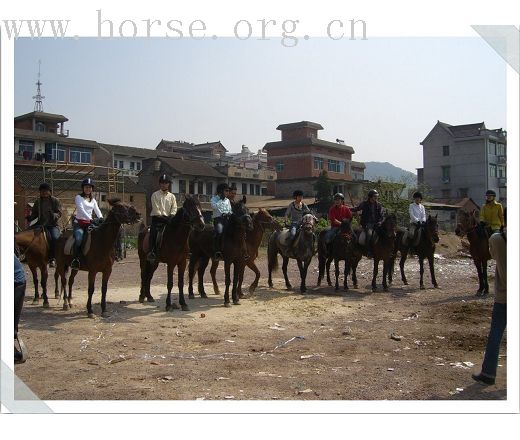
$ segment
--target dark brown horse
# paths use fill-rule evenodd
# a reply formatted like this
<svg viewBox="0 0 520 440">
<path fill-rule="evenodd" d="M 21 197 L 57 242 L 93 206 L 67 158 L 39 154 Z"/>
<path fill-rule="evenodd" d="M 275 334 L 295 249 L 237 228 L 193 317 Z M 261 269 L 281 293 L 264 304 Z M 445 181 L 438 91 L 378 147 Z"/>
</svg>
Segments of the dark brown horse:
<svg viewBox="0 0 520 440">
<path fill-rule="evenodd" d="M 409 252 L 417 255 L 419 261 L 420 273 L 420 289 L 425 289 L 423 280 L 424 270 L 424 259 L 428 260 L 432 284 L 435 288 L 439 287 L 435 277 L 434 264 L 434 259 L 435 245 L 439 240 L 437 216 L 433 216 L 429 215 L 424 226 L 421 226 L 420 236 L 417 245 L 405 243 L 403 243 L 403 238 L 408 234 L 408 230 L 399 229 L 396 236 L 395 245 L 395 250 L 400 252 L 400 262 L 399 262 L 401 277 L 404 285 L 409 285 L 404 271 L 404 267 Z M 392 266 L 389 275 L 391 284 L 394 267 L 395 255 L 392 259 Z"/>
<path fill-rule="evenodd" d="M 330 275 L 329 272 L 331 261 L 334 260 L 335 268 L 335 291 L 339 290 L 339 261 L 345 261 L 344 272 L 344 289 L 348 291 L 348 275 L 350 271 L 350 263 L 353 258 L 352 252 L 353 246 L 352 242 L 354 235 L 351 224 L 351 220 L 344 219 L 341 224 L 338 232 L 334 238 L 329 253 L 325 241 L 326 229 L 319 234 L 318 243 L 319 272 L 317 285 L 320 286 L 324 275 L 325 268 L 327 265 L 327 280 L 329 285 L 331 285 Z"/>
<path fill-rule="evenodd" d="M 189 253 L 188 239 L 193 228 L 204 229 L 204 223 L 198 199 L 186 195 L 182 206 L 172 218 L 165 228 L 161 246 L 155 263 L 151 264 L 147 258 L 147 251 L 145 251 L 143 244 L 146 233 L 146 228 L 142 227 L 138 237 L 138 252 L 140 261 L 141 273 L 141 287 L 139 301 L 142 303 L 146 297 L 148 302 L 153 302 L 154 300 L 150 292 L 150 286 L 153 275 L 158 266 L 159 262 L 167 263 L 167 287 L 166 310 L 174 309 L 178 309 L 177 305 L 171 302 L 171 292 L 173 285 L 173 276 L 174 268 L 178 267 L 178 277 L 179 303 L 183 311 L 189 310 L 184 298 L 184 275 Z"/>
<path fill-rule="evenodd" d="M 43 301 L 43 307 L 49 307 L 47 292 L 48 268 L 47 269 L 49 250 L 48 239 L 44 228 L 40 227 L 19 232 L 15 234 L 15 247 L 20 258 L 24 256 L 32 274 L 35 288 L 35 294 L 32 304 L 39 304 L 38 279 L 38 269 L 40 270 L 41 276 L 41 285 Z M 59 298 L 59 293 L 56 289 L 55 294 L 56 298 Z"/>
<path fill-rule="evenodd" d="M 458 217 L 458 223 L 455 232 L 457 235 L 462 237 L 466 234 L 470 247 L 470 254 L 477 270 L 479 282 L 479 287 L 476 293 L 477 296 L 487 295 L 489 291 L 487 272 L 487 263 L 491 258 L 489 251 L 489 244 L 487 234 L 479 234 L 477 229 L 479 225 L 478 215 L 478 211 L 474 210 L 473 212 L 469 213 L 465 211 L 459 210 Z"/>
<path fill-rule="evenodd" d="M 257 287 L 260 276 L 260 272 L 255 263 L 255 261 L 258 256 L 258 251 L 264 235 L 265 230 L 268 228 L 280 231 L 283 227 L 271 216 L 267 210 L 260 208 L 258 212 L 251 215 L 253 222 L 253 230 L 249 231 L 246 231 L 246 242 L 248 258 L 245 263 L 255 274 L 255 279 L 249 287 L 249 294 L 253 293 Z M 215 294 L 219 294 L 219 289 L 216 280 L 216 272 L 219 265 L 219 261 L 212 258 L 212 264 L 210 270 L 212 280 L 214 287 Z M 243 273 L 239 277 L 238 293 L 239 299 L 243 297 L 242 291 Z"/>
<path fill-rule="evenodd" d="M 134 224 L 139 221 L 140 215 L 133 206 L 121 202 L 117 199 L 111 199 L 107 201 L 111 208 L 106 218 L 97 229 L 92 230 L 90 249 L 86 255 L 80 255 L 80 270 L 88 271 L 88 293 L 87 310 L 89 318 L 95 318 L 92 306 L 92 296 L 94 292 L 96 274 L 102 272 L 101 304 L 102 316 L 106 316 L 106 296 L 108 284 L 115 258 L 114 246 L 121 224 Z M 73 255 L 65 255 L 64 248 L 69 235 L 60 238 L 56 245 L 56 272 L 61 279 L 62 290 L 65 291 L 66 275 L 69 267 L 73 259 Z M 72 304 L 72 288 L 78 269 L 72 269 L 68 282 L 68 298 L 64 291 L 63 300 L 63 307 L 66 311 Z"/>
<path fill-rule="evenodd" d="M 291 246 L 281 243 L 282 236 L 290 233 L 285 228 L 282 232 L 278 231 L 274 231 L 269 238 L 267 255 L 268 257 L 268 283 L 269 287 L 273 288 L 272 277 L 272 272 L 278 268 L 278 253 L 282 256 L 283 261 L 282 268 L 287 289 L 292 289 L 287 273 L 289 258 L 296 259 L 300 273 L 301 280 L 300 291 L 303 294 L 306 290 L 306 277 L 311 260 L 315 252 L 314 246 L 315 238 L 314 232 L 315 218 L 312 214 L 307 214 L 303 216 L 301 227 L 294 240 L 294 244 Z"/>
</svg>

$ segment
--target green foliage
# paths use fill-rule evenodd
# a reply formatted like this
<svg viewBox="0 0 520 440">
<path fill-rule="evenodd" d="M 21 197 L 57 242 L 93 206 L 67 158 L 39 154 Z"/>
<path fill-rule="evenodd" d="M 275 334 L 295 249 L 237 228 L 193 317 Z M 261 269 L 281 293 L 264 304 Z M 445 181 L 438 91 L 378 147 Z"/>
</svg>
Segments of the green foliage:
<svg viewBox="0 0 520 440">
<path fill-rule="evenodd" d="M 318 201 L 318 212 L 323 213 L 327 213 L 332 201 L 332 195 L 333 183 L 328 177 L 327 171 L 323 170 L 314 185 L 314 189 L 316 192 L 316 198 Z"/>
</svg>

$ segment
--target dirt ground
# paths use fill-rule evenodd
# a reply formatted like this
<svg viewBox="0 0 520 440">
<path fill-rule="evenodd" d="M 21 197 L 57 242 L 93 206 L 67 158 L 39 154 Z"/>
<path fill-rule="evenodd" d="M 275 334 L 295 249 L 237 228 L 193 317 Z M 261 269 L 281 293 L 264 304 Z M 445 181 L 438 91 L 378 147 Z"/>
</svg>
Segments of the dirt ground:
<svg viewBox="0 0 520 440">
<path fill-rule="evenodd" d="M 41 398 L 46 400 L 121 399 L 203 399 L 374 400 L 435 400 L 506 399 L 507 379 L 505 337 L 501 351 L 496 385 L 487 387 L 473 382 L 471 373 L 480 369 L 490 323 L 492 295 L 484 299 L 474 297 L 477 286 L 476 271 L 470 260 L 459 256 L 460 239 L 442 235 L 435 267 L 441 289 L 432 289 L 428 271 L 425 275 L 426 290 L 419 290 L 418 263 L 415 258 L 409 259 L 406 268 L 410 286 L 403 286 L 397 273 L 389 292 L 371 292 L 371 261 L 363 259 L 358 270 L 359 288 L 345 292 L 328 287 L 316 288 L 317 260 L 313 260 L 307 283 L 309 289 L 306 295 L 286 290 L 281 273 L 274 275 L 275 289 L 268 289 L 265 250 L 257 261 L 262 274 L 259 287 L 254 294 L 241 300 L 241 305 L 223 308 L 223 295 L 214 295 L 210 284 L 206 284 L 207 299 L 196 298 L 188 301 L 190 311 L 165 311 L 166 269 L 162 264 L 154 277 L 152 293 L 158 302 L 142 304 L 138 303 L 139 267 L 136 251 L 130 251 L 126 260 L 115 264 L 108 290 L 108 318 L 88 319 L 86 312 L 86 273 L 78 275 L 73 295 L 75 307 L 65 312 L 51 294 L 49 310 L 31 304 L 33 288 L 29 282 L 20 328 L 31 357 L 24 364 L 16 365 L 15 372 Z M 291 260 L 289 277 L 296 287 L 299 279 L 295 262 Z M 100 275 L 94 301 L 94 313 L 100 314 Z M 245 287 L 254 279 L 252 272 L 246 269 Z M 219 285 L 223 287 L 223 269 L 218 268 Z M 178 301 L 175 277 L 174 298 Z"/>
</svg>

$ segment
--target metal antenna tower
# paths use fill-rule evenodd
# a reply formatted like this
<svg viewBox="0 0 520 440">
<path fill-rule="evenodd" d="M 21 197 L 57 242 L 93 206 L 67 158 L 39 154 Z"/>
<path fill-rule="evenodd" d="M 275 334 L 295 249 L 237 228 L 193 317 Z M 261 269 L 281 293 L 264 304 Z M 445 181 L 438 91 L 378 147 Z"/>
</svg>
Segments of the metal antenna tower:
<svg viewBox="0 0 520 440">
<path fill-rule="evenodd" d="M 36 100 L 35 101 L 34 111 L 39 112 L 43 112 L 43 100 L 45 97 L 41 95 L 41 89 L 40 87 L 42 84 L 40 80 L 40 74 L 41 60 L 39 60 L 38 80 L 36 84 L 37 86 L 37 94 L 32 98 Z"/>
</svg>

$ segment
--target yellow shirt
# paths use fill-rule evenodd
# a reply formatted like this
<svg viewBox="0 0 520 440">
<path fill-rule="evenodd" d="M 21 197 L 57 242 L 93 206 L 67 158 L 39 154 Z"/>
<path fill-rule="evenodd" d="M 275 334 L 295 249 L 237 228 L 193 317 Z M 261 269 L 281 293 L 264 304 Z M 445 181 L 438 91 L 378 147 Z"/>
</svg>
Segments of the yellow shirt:
<svg viewBox="0 0 520 440">
<path fill-rule="evenodd" d="M 152 194 L 151 199 L 151 203 L 152 207 L 151 216 L 172 216 L 176 214 L 177 210 L 177 205 L 175 196 L 171 192 L 167 191 L 158 190 Z"/>
<path fill-rule="evenodd" d="M 482 207 L 480 211 L 480 221 L 483 221 L 488 226 L 495 230 L 499 229 L 504 224 L 503 219 L 503 210 L 502 205 L 494 200 L 493 202 L 489 203 L 485 203 Z"/>
</svg>

